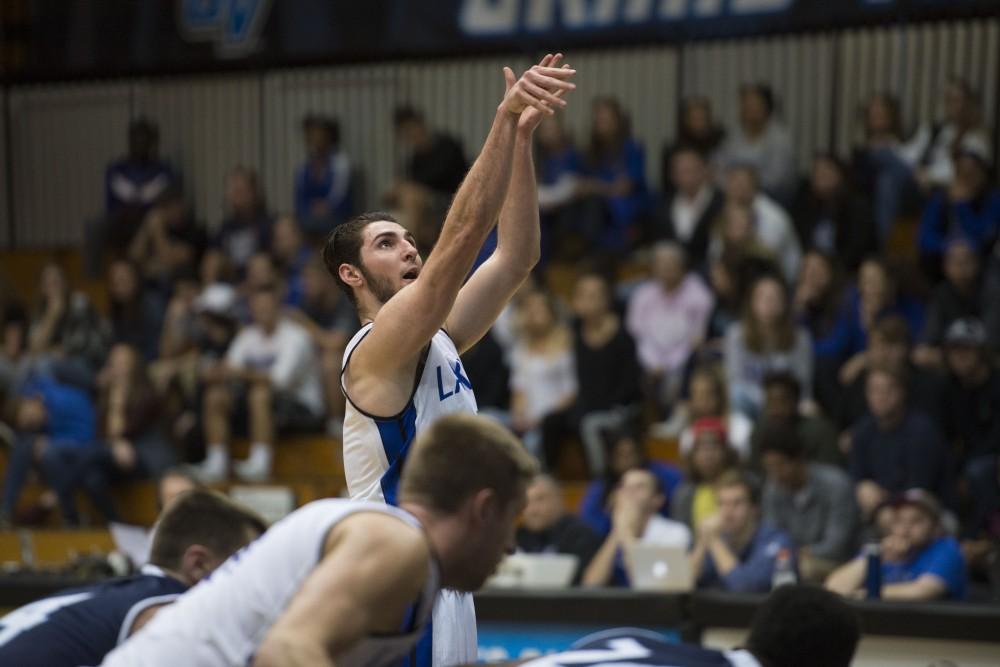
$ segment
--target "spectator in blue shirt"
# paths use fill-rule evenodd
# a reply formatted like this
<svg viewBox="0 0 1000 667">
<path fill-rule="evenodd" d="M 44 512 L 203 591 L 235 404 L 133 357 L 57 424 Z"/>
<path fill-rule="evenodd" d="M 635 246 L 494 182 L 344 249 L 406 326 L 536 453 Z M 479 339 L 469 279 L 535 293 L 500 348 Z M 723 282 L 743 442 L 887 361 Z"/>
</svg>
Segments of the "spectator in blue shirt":
<svg viewBox="0 0 1000 667">
<path fill-rule="evenodd" d="M 918 244 L 925 268 L 931 276 L 937 277 L 940 271 L 941 259 L 949 240 L 961 238 L 968 242 L 977 252 L 986 253 L 1000 226 L 1000 192 L 990 186 L 990 166 L 988 157 L 980 151 L 965 149 L 958 156 L 955 163 L 955 174 L 947 190 L 940 190 L 932 196 L 923 213 L 918 234 Z"/>
<path fill-rule="evenodd" d="M 702 521 L 697 527 L 695 545 L 690 556 L 694 575 L 698 588 L 721 588 L 732 592 L 761 593 L 770 591 L 776 559 L 780 551 L 787 550 L 794 566 L 795 562 L 795 549 L 790 537 L 784 532 L 761 522 L 759 487 L 751 478 L 735 470 L 722 476 L 716 483 L 717 514 Z"/>
<path fill-rule="evenodd" d="M 17 437 L 11 455 L 4 486 L 3 504 L 0 510 L 0 523 L 8 523 L 12 517 L 29 471 L 33 464 L 37 465 L 56 494 L 65 522 L 74 526 L 80 522 L 73 495 L 83 461 L 95 446 L 95 409 L 91 397 L 79 388 L 61 384 L 51 379 L 37 379 L 25 386 L 19 398 L 13 403 Z"/>
<path fill-rule="evenodd" d="M 641 435 L 634 433 L 627 427 L 608 434 L 608 463 L 604 477 L 590 483 L 581 502 L 579 516 L 596 532 L 602 536 L 608 535 L 611 529 L 610 503 L 613 492 L 627 471 L 639 468 L 647 469 L 655 475 L 664 495 L 665 500 L 659 510 L 659 514 L 665 518 L 670 518 L 670 503 L 675 491 L 682 481 L 682 474 L 678 469 L 669 464 L 649 459 L 643 447 Z"/>
<path fill-rule="evenodd" d="M 932 495 L 919 489 L 913 489 L 896 498 L 885 511 L 892 513 L 886 523 L 890 527 L 888 533 L 881 541 L 882 573 L 881 597 L 885 599 L 923 601 L 943 598 L 959 600 L 964 598 L 967 580 L 965 563 L 958 543 L 954 538 L 943 533 L 940 520 L 941 507 Z M 826 583 L 826 588 L 845 595 L 859 595 L 864 586 L 867 569 L 867 558 L 860 556 L 832 573 Z"/>
<path fill-rule="evenodd" d="M 639 218 L 647 212 L 649 202 L 645 170 L 645 157 L 643 147 L 631 137 L 629 119 L 618 101 L 610 97 L 598 97 L 593 102 L 590 146 L 584 159 L 578 193 L 585 195 L 596 195 L 604 204 L 605 224 L 595 240 L 611 250 L 626 251 L 637 238 Z"/>
<path fill-rule="evenodd" d="M 273 244 L 270 250 L 275 267 L 282 276 L 286 286 L 285 301 L 286 305 L 302 307 L 305 296 L 303 274 L 310 260 L 318 256 L 314 249 L 306 243 L 301 225 L 291 216 L 282 214 L 274 225 L 273 236 Z"/>
<path fill-rule="evenodd" d="M 225 199 L 227 214 L 218 231 L 211 240 L 209 253 L 213 255 L 219 255 L 229 269 L 233 271 L 238 279 L 243 277 L 246 265 L 250 257 L 257 252 L 267 251 L 271 243 L 273 219 L 268 212 L 265 198 L 260 188 L 256 170 L 239 166 L 230 171 L 226 176 Z"/>
<path fill-rule="evenodd" d="M 308 234 L 324 235 L 351 216 L 352 202 L 351 166 L 348 156 L 341 148 L 339 123 L 333 118 L 315 115 L 307 115 L 302 124 L 308 159 L 299 168 L 295 176 L 295 214 Z"/>
</svg>

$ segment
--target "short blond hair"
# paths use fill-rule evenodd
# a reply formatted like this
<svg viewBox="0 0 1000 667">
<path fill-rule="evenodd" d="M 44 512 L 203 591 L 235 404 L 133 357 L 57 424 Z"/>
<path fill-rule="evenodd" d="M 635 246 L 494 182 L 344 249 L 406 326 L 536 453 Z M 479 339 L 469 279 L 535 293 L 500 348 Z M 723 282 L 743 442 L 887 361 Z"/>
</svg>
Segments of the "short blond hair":
<svg viewBox="0 0 1000 667">
<path fill-rule="evenodd" d="M 465 500 L 484 489 L 493 489 L 501 503 L 507 504 L 520 497 L 539 470 L 538 462 L 529 454 L 521 442 L 507 429 L 493 420 L 475 415 L 461 413 L 441 417 L 418 436 L 404 466 L 400 486 L 400 501 L 413 500 L 425 503 L 433 510 L 444 513 L 454 513 Z"/>
</svg>

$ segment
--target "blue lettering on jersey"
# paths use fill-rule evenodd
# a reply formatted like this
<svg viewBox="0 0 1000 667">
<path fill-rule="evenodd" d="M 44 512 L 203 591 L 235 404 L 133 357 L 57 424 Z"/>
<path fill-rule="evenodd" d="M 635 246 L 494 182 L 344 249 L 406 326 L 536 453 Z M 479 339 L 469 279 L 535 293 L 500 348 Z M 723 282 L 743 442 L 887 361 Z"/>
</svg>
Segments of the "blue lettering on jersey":
<svg viewBox="0 0 1000 667">
<path fill-rule="evenodd" d="M 442 376 L 442 367 L 439 365 L 436 370 L 437 374 L 437 381 L 439 393 L 439 399 L 443 401 L 452 396 L 458 394 L 463 386 L 469 390 L 473 389 L 471 382 L 464 375 L 460 360 L 456 360 L 450 368 L 455 377 L 455 384 L 453 390 L 446 393 L 444 387 L 444 382 Z"/>
</svg>

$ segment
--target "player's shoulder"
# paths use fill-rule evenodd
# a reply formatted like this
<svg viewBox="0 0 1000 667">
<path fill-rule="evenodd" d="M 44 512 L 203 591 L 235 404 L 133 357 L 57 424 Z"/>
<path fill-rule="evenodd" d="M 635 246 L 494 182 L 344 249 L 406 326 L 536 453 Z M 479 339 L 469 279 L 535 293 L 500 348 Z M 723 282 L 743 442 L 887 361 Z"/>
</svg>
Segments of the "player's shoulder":
<svg viewBox="0 0 1000 667">
<path fill-rule="evenodd" d="M 422 530 L 415 521 L 409 521 L 398 512 L 384 511 L 372 506 L 372 509 L 356 511 L 343 518 L 331 531 L 328 545 L 349 544 L 355 548 L 368 550 L 372 553 L 392 553 L 402 558 L 425 559 L 430 555 L 429 546 Z"/>
</svg>

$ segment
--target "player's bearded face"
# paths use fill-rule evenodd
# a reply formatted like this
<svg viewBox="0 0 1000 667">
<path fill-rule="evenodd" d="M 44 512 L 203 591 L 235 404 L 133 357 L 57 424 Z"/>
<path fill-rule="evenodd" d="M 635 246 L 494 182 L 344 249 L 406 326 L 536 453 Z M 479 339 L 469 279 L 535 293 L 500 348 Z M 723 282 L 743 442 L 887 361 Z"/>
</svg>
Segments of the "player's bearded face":
<svg viewBox="0 0 1000 667">
<path fill-rule="evenodd" d="M 359 268 L 366 282 L 368 288 L 372 295 L 382 303 L 386 303 L 393 296 L 402 287 L 394 284 L 390 278 L 384 276 L 380 276 L 370 271 L 362 264 Z"/>
</svg>

